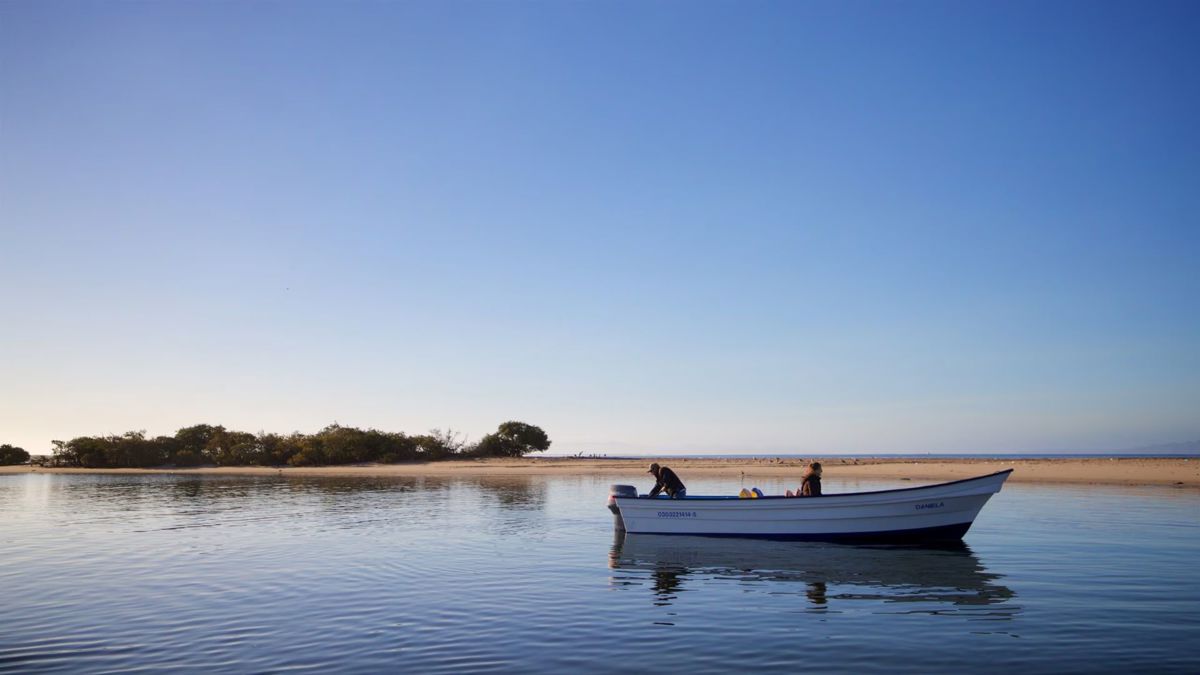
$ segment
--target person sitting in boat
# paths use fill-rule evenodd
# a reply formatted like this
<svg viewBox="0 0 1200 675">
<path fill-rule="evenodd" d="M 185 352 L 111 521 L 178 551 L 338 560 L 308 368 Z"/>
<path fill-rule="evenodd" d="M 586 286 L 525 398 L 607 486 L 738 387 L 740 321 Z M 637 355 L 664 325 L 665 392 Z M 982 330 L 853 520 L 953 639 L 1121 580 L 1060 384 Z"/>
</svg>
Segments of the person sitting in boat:
<svg viewBox="0 0 1200 675">
<path fill-rule="evenodd" d="M 664 491 L 673 499 L 679 499 L 686 496 L 686 489 L 684 485 L 674 472 L 670 468 L 655 463 L 651 463 L 648 473 L 652 474 L 656 477 L 657 481 L 655 485 L 648 495 L 650 497 L 656 497 L 659 493 Z"/>
<path fill-rule="evenodd" d="M 820 462 L 813 462 L 806 470 L 803 476 L 801 487 L 797 490 L 796 495 L 802 497 L 818 497 L 822 495 L 821 484 L 821 480 L 822 468 Z"/>
</svg>

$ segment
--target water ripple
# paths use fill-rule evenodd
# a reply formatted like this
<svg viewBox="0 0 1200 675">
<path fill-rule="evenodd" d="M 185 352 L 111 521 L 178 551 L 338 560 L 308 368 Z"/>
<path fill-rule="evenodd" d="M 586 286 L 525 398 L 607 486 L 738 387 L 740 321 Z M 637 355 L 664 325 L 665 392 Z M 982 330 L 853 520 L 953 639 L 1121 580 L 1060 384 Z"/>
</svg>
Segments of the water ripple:
<svg viewBox="0 0 1200 675">
<path fill-rule="evenodd" d="M 775 668 L 857 672 L 959 670 L 979 664 L 1031 672 L 1126 670 L 1191 672 L 1199 660 L 1194 609 L 1200 599 L 1191 571 L 1200 548 L 1197 497 L 1148 491 L 1009 487 L 994 500 L 960 549 L 934 550 L 674 538 L 614 537 L 603 505 L 608 483 L 641 480 L 640 476 L 473 479 L 335 479 L 32 475 L 0 477 L 0 672 L 252 671 L 617 672 L 669 658 L 690 673 Z M 698 493 L 730 487 L 697 480 Z"/>
</svg>

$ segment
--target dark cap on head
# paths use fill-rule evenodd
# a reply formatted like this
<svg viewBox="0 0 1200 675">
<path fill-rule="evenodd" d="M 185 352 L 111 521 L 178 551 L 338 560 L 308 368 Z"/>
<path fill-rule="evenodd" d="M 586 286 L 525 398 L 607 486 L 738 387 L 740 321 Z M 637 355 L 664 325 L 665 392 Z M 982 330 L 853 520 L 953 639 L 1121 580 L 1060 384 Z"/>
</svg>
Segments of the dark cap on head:
<svg viewBox="0 0 1200 675">
<path fill-rule="evenodd" d="M 659 464 L 655 463 L 652 463 L 649 468 L 648 473 L 656 473 L 660 468 Z"/>
</svg>

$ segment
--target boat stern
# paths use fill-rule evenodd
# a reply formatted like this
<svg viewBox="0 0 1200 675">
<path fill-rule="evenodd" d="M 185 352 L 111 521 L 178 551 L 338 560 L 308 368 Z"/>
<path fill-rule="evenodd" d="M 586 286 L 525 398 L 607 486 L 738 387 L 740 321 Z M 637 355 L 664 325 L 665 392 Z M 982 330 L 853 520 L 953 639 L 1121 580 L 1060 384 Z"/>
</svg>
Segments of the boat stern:
<svg viewBox="0 0 1200 675">
<path fill-rule="evenodd" d="M 614 516 L 614 528 L 618 531 L 625 531 L 625 527 L 617 500 L 618 497 L 627 498 L 637 498 L 638 494 L 635 486 L 614 484 L 610 488 L 610 495 L 607 502 L 607 506 Z"/>
</svg>

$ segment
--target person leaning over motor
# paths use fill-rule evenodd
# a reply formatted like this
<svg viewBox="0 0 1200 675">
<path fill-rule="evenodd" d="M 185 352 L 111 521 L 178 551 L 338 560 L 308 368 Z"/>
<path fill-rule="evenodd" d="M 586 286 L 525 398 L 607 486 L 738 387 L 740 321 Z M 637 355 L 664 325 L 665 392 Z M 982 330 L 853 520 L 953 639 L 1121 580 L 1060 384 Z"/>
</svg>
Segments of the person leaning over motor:
<svg viewBox="0 0 1200 675">
<path fill-rule="evenodd" d="M 686 489 L 684 485 L 674 472 L 668 467 L 661 467 L 656 462 L 650 465 L 648 473 L 652 474 L 656 477 L 657 481 L 655 485 L 648 495 L 650 497 L 656 497 L 659 493 L 664 491 L 673 499 L 679 499 L 686 496 Z"/>
</svg>

